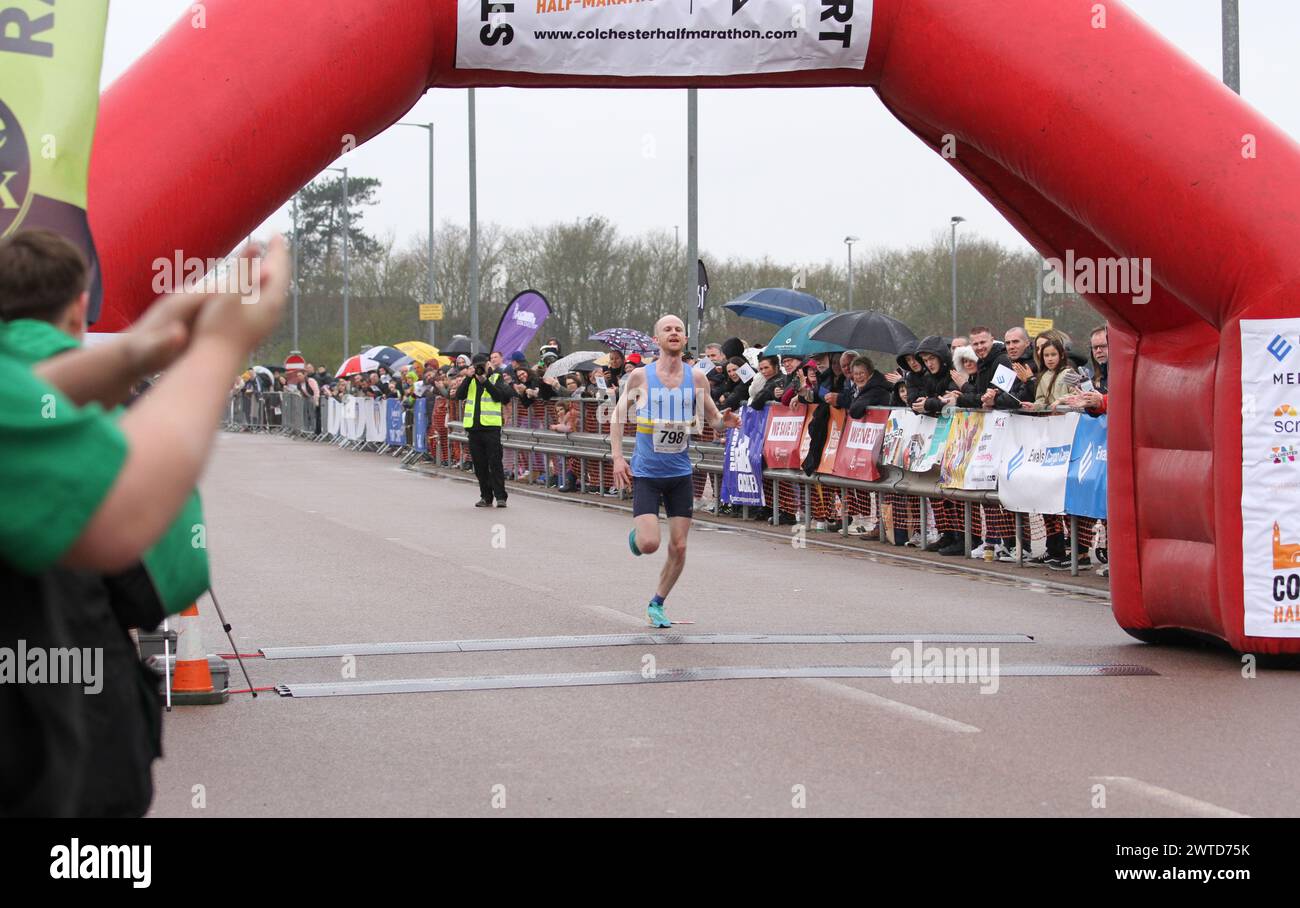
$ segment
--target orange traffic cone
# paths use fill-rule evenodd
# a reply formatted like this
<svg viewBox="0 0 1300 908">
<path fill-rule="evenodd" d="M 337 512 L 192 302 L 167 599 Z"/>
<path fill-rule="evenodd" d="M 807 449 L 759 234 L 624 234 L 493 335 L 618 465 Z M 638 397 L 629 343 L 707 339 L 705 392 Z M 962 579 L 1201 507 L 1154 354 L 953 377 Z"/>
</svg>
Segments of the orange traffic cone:
<svg viewBox="0 0 1300 908">
<path fill-rule="evenodd" d="M 185 705 L 202 705 L 222 703 L 228 701 L 229 691 L 228 686 L 219 690 L 214 687 L 208 656 L 204 653 L 197 604 L 192 604 L 179 614 L 177 624 L 177 652 L 172 683 L 172 699 L 174 703 Z"/>
</svg>

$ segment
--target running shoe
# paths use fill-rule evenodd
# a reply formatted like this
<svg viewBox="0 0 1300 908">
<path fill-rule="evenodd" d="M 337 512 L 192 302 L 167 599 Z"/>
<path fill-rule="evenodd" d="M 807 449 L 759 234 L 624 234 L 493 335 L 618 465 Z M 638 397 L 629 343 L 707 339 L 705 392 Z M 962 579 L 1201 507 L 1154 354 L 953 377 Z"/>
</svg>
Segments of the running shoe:
<svg viewBox="0 0 1300 908">
<path fill-rule="evenodd" d="M 663 604 L 656 604 L 652 602 L 648 606 L 647 611 L 651 626 L 659 628 L 664 628 L 671 627 L 671 621 L 665 616 Z"/>
</svg>

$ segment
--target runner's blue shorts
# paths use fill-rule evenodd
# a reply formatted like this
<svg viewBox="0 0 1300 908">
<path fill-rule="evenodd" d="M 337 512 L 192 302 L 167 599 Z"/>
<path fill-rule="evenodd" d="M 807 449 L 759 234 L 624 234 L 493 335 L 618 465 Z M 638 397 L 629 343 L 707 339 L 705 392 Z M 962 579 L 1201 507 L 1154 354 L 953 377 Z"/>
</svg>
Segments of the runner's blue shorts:
<svg viewBox="0 0 1300 908">
<path fill-rule="evenodd" d="M 687 474 L 682 476 L 658 478 L 642 477 L 633 476 L 633 511 L 635 517 L 650 513 L 658 516 L 661 500 L 667 517 L 693 517 L 693 493 L 692 474 Z"/>
</svg>

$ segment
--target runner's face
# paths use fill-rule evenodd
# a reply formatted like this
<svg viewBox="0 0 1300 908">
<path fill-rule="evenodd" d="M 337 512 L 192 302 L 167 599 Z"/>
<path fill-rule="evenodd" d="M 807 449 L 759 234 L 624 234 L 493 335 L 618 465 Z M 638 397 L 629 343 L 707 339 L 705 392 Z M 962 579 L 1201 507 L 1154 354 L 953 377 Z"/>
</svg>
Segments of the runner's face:
<svg viewBox="0 0 1300 908">
<path fill-rule="evenodd" d="M 684 348 L 686 337 L 684 326 L 679 319 L 664 319 L 659 325 L 656 335 L 656 339 L 661 349 L 668 353 L 679 353 Z"/>
</svg>

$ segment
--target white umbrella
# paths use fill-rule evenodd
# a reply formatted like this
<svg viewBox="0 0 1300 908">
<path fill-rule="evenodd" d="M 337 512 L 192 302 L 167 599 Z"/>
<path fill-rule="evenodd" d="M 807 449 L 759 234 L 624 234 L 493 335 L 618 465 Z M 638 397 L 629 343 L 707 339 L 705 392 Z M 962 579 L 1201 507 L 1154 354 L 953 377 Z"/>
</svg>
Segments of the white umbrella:
<svg viewBox="0 0 1300 908">
<path fill-rule="evenodd" d="M 544 378 L 555 378 L 573 371 L 580 365 L 596 360 L 607 354 L 600 351 L 579 351 L 567 355 L 559 359 L 548 367 L 544 374 Z"/>
</svg>

